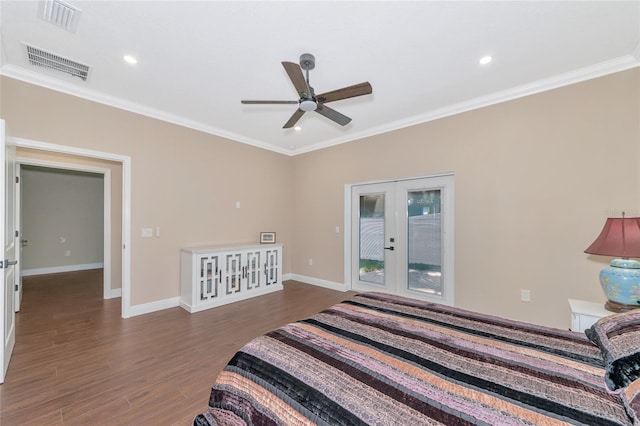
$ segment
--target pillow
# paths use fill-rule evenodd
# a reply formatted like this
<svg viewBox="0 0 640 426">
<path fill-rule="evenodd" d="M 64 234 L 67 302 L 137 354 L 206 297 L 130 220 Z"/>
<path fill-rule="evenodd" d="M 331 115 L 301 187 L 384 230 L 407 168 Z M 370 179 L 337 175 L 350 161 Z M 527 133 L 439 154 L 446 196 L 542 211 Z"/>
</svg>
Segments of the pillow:
<svg viewBox="0 0 640 426">
<path fill-rule="evenodd" d="M 636 380 L 626 387 L 621 394 L 621 398 L 622 398 L 625 409 L 628 415 L 632 420 L 634 425 L 640 425 L 640 379 L 636 379 Z"/>
<path fill-rule="evenodd" d="M 606 368 L 605 381 L 610 390 L 616 390 L 627 386 L 640 377 L 640 309 L 638 309 L 601 318 L 590 328 L 584 331 L 588 338 L 600 348 Z"/>
</svg>

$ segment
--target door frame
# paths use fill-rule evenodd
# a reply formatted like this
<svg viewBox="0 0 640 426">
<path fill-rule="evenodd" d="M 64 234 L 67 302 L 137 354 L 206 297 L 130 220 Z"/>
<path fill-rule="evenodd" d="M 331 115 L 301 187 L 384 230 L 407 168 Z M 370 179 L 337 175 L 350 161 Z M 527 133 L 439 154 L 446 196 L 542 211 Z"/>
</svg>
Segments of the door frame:
<svg viewBox="0 0 640 426">
<path fill-rule="evenodd" d="M 131 241 L 131 157 L 123 155 L 104 152 L 44 142 L 12 137 L 7 137 L 7 142 L 18 147 L 78 156 L 117 162 L 122 164 L 122 279 L 121 302 L 121 318 L 128 318 L 133 316 L 131 306 L 131 290 L 130 286 L 131 266 L 131 253 L 130 249 Z"/>
<path fill-rule="evenodd" d="M 352 201 L 352 188 L 358 186 L 394 182 L 445 177 L 453 177 L 456 175 L 452 172 L 446 172 L 437 174 L 407 177 L 403 178 L 379 180 L 345 184 L 344 189 L 344 222 L 343 226 L 344 234 L 344 276 L 345 290 L 353 290 L 352 271 L 353 264 L 352 259 L 352 248 L 353 244 L 352 237 L 352 216 L 354 207 Z M 448 258 L 446 263 L 450 266 L 448 273 L 452 283 L 451 294 L 447 294 L 439 303 L 450 305 L 454 305 L 454 296 L 453 291 L 454 287 L 454 264 L 453 253 L 447 253 Z M 452 242 L 454 239 L 454 233 L 452 228 L 450 231 Z M 454 189 L 450 187 L 450 196 L 454 196 Z"/>
<path fill-rule="evenodd" d="M 22 299 L 22 231 L 21 208 L 21 169 L 16 157 L 15 172 L 16 177 L 15 196 L 15 203 L 14 207 L 15 213 L 15 227 L 18 232 L 16 243 L 15 260 L 17 260 L 14 286 L 17 290 L 14 293 L 14 304 L 15 312 L 19 312 Z"/>
<path fill-rule="evenodd" d="M 109 299 L 119 296 L 119 292 L 112 292 L 111 287 L 112 264 L 111 257 L 111 170 L 107 168 L 103 168 L 77 164 L 51 161 L 21 157 L 17 156 L 16 163 L 19 166 L 25 165 L 32 166 L 50 168 L 61 170 L 68 170 L 92 173 L 102 175 L 103 181 L 103 299 Z M 17 199 L 18 212 L 22 210 L 21 200 Z M 23 228 L 18 228 L 20 232 L 21 239 L 23 235 Z M 22 274 L 22 268 L 20 268 L 20 274 Z"/>
</svg>

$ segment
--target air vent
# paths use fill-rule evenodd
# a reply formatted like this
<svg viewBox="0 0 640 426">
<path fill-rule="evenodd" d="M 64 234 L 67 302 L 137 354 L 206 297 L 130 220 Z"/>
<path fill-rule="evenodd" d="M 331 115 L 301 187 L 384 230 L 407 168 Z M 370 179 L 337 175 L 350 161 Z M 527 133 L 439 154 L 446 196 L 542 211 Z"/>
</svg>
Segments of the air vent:
<svg viewBox="0 0 640 426">
<path fill-rule="evenodd" d="M 32 46 L 26 45 L 28 58 L 31 65 L 42 67 L 62 72 L 86 81 L 88 76 L 89 67 L 87 66 L 49 52 L 47 52 Z"/>
<path fill-rule="evenodd" d="M 62 1 L 58 0 L 45 0 L 40 2 L 39 11 L 39 17 L 50 23 L 68 31 L 75 32 L 81 14 L 81 10 Z"/>
</svg>

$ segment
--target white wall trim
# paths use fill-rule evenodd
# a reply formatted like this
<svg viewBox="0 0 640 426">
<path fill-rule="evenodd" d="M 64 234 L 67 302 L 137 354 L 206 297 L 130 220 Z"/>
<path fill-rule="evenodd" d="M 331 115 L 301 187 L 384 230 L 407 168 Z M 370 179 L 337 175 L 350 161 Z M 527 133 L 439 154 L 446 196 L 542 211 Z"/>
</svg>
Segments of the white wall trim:
<svg viewBox="0 0 640 426">
<path fill-rule="evenodd" d="M 241 135 L 186 118 L 117 98 L 109 95 L 70 84 L 57 79 L 11 65 L 6 65 L 0 70 L 0 74 L 22 81 L 107 105 L 185 127 L 200 131 L 289 156 L 293 156 L 368 137 L 427 122 L 542 92 L 623 71 L 640 66 L 639 48 L 630 54 L 547 78 L 518 86 L 502 91 L 462 102 L 386 124 L 365 131 L 349 133 L 314 145 L 292 151 Z"/>
<path fill-rule="evenodd" d="M 41 268 L 37 268 L 22 270 L 22 276 L 32 276 L 65 272 L 79 271 L 104 268 L 104 263 L 92 263 L 88 264 L 69 265 L 52 267 Z"/>
<path fill-rule="evenodd" d="M 160 300 L 142 304 L 130 306 L 128 310 L 129 316 L 134 316 L 141 315 L 180 306 L 180 296 L 171 298 Z"/>
<path fill-rule="evenodd" d="M 343 245 L 343 250 L 344 257 L 343 261 L 344 265 L 344 280 L 345 286 L 349 289 L 353 288 L 351 269 L 352 267 L 351 239 L 352 227 L 352 196 L 351 196 L 353 184 L 345 184 L 344 189 L 344 212 L 343 235 L 344 242 Z"/>
<path fill-rule="evenodd" d="M 344 285 L 346 284 L 326 280 L 310 277 L 291 273 L 293 274 L 287 274 L 287 279 L 298 281 L 305 283 L 334 290 L 341 291 L 345 292 L 351 290 Z M 283 282 L 285 279 L 283 276 Z"/>
<path fill-rule="evenodd" d="M 11 65 L 5 65 L 1 70 L 0 74 L 15 79 L 88 100 L 138 114 L 199 131 L 275 152 L 291 156 L 291 152 L 287 149 L 268 144 L 256 139 L 251 138 L 181 116 L 169 113 L 137 103 L 118 98 L 104 93 L 84 88 L 59 79 L 44 75 Z"/>
<path fill-rule="evenodd" d="M 360 139 L 374 136 L 451 116 L 536 94 L 611 74 L 628 70 L 640 66 L 640 59 L 632 54 L 624 56 L 540 80 L 520 85 L 504 90 L 475 98 L 417 115 L 405 118 L 360 132 L 356 132 L 292 151 L 289 155 L 293 156 L 322 149 Z"/>
<path fill-rule="evenodd" d="M 112 289 L 109 295 L 109 297 L 105 297 L 105 299 L 117 298 L 121 297 L 122 293 L 121 288 L 116 288 L 118 289 Z"/>
<path fill-rule="evenodd" d="M 131 291 L 130 286 L 131 264 L 131 253 L 130 249 L 131 243 L 131 157 L 129 156 L 86 149 L 31 140 L 21 138 L 9 137 L 6 143 L 21 147 L 80 156 L 112 161 L 118 162 L 122 164 L 122 242 L 123 246 L 122 259 L 122 286 L 121 317 L 126 318 L 132 316 L 130 303 Z"/>
</svg>

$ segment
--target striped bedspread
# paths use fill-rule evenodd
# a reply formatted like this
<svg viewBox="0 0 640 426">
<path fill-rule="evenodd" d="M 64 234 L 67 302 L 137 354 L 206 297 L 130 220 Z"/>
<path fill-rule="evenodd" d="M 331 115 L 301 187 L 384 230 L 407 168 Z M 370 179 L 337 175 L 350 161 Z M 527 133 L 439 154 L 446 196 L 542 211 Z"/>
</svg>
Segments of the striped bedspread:
<svg viewBox="0 0 640 426">
<path fill-rule="evenodd" d="M 220 374 L 213 386 L 208 411 L 194 418 L 194 425 L 369 425 L 554 425 L 558 424 L 631 425 L 618 396 L 605 391 L 601 352 L 582 334 L 511 321 L 445 306 L 379 293 L 364 293 L 304 320 L 284 326 L 250 342 L 238 352 Z"/>
</svg>

